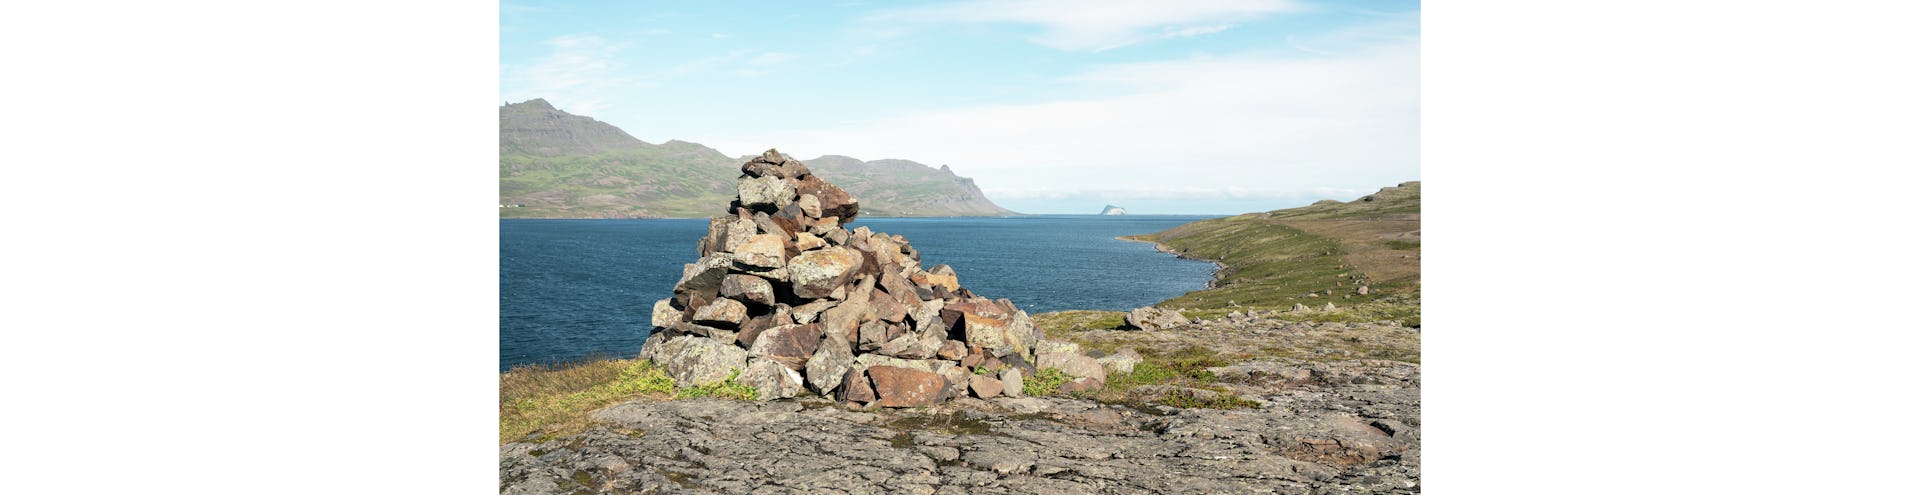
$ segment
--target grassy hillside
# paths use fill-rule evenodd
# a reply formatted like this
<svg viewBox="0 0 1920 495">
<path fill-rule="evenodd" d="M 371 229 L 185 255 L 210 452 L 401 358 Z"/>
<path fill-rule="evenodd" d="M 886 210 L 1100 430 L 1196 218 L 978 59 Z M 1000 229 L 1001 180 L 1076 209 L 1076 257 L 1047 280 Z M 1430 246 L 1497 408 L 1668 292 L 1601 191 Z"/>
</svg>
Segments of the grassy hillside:
<svg viewBox="0 0 1920 495">
<path fill-rule="evenodd" d="M 1329 302 L 1347 310 L 1340 314 L 1320 314 L 1323 319 L 1394 319 L 1417 325 L 1420 290 L 1419 263 L 1419 182 L 1408 182 L 1350 202 L 1324 201 L 1311 206 L 1195 222 L 1133 239 L 1159 243 L 1184 256 L 1217 261 L 1226 265 L 1214 288 L 1192 292 L 1157 304 L 1161 307 L 1199 309 L 1198 317 L 1235 310 L 1285 310 L 1297 303 L 1317 308 Z M 1359 286 L 1368 286 L 1368 295 L 1357 294 Z"/>
<path fill-rule="evenodd" d="M 745 157 L 734 158 L 696 143 L 673 141 L 657 145 L 640 141 L 612 125 L 559 110 L 541 99 L 501 106 L 500 147 L 500 215 L 504 218 L 564 218 L 707 217 L 720 213 L 735 194 L 736 179 Z M 817 175 L 844 188 L 861 201 L 863 216 L 940 216 L 1001 215 L 1013 213 L 988 201 L 970 179 L 956 176 L 948 168 L 937 169 L 908 160 L 880 160 L 865 162 L 848 157 L 829 155 L 805 162 Z"/>
</svg>

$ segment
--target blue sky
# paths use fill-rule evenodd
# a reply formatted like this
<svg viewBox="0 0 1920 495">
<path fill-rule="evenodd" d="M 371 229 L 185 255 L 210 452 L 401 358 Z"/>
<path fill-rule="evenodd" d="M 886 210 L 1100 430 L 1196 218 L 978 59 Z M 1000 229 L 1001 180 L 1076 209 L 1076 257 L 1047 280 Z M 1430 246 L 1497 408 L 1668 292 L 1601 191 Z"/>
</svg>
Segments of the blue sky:
<svg viewBox="0 0 1920 495">
<path fill-rule="evenodd" d="M 1003 206 L 1026 213 L 1096 213 L 1107 203 L 1138 213 L 1228 214 L 1298 206 L 1322 199 L 1350 200 L 1384 186 L 1419 178 L 1419 4 L 1411 1 L 1131 0 L 1021 2 L 984 0 L 917 2 L 586 2 L 501 4 L 500 100 L 545 98 L 563 110 L 609 122 L 650 143 L 674 139 L 703 143 L 735 157 L 774 147 L 804 159 L 826 154 L 914 160 L 974 178 L 988 196 Z"/>
</svg>

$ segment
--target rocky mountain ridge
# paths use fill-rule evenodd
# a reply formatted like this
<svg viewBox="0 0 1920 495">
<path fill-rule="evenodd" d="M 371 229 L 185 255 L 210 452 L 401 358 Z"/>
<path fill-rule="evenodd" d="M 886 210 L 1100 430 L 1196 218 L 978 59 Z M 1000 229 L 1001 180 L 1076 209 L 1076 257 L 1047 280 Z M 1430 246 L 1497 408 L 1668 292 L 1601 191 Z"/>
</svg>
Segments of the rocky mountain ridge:
<svg viewBox="0 0 1920 495">
<path fill-rule="evenodd" d="M 611 124 L 560 110 L 541 98 L 506 104 L 500 108 L 500 210 L 502 218 L 697 218 L 709 215 L 713 203 L 724 202 L 734 194 L 733 177 L 741 160 L 696 143 L 674 140 L 657 145 L 639 140 Z M 808 162 L 815 172 L 864 198 L 868 216 L 993 216 L 1017 214 L 991 202 L 970 178 L 957 176 L 947 165 L 936 168 L 908 160 L 891 159 L 868 161 L 837 155 L 826 155 Z"/>
</svg>

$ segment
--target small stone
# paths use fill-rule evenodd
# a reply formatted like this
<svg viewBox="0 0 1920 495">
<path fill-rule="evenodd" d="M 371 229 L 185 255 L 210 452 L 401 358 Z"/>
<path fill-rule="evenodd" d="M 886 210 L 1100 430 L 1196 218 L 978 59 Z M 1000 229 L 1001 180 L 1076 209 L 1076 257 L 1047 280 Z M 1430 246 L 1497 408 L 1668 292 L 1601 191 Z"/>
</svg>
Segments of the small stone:
<svg viewBox="0 0 1920 495">
<path fill-rule="evenodd" d="M 670 326 L 674 323 L 681 321 L 683 311 L 672 306 L 672 298 L 659 300 L 654 304 L 651 317 L 651 324 L 655 327 L 666 327 Z"/>
<path fill-rule="evenodd" d="M 1324 311 L 1333 311 L 1337 309 L 1335 305 L 1331 302 L 1329 302 L 1321 308 Z"/>
<path fill-rule="evenodd" d="M 988 376 L 978 375 L 970 375 L 970 390 L 978 397 L 984 399 L 996 397 L 1002 394 L 1005 389 L 1005 385 L 999 380 Z"/>
<path fill-rule="evenodd" d="M 822 214 L 821 204 L 818 198 L 811 194 L 801 194 L 796 202 L 804 213 L 808 216 L 814 218 L 821 218 Z"/>
<path fill-rule="evenodd" d="M 1001 372 L 1000 379 L 1003 385 L 1003 389 L 1002 394 L 1008 397 L 1020 398 L 1024 396 L 1023 385 L 1023 377 L 1021 371 L 1015 368 L 1009 368 Z"/>
<path fill-rule="evenodd" d="M 796 234 L 795 247 L 801 251 L 808 251 L 827 246 L 827 244 L 825 240 L 813 234 L 805 232 Z"/>
</svg>

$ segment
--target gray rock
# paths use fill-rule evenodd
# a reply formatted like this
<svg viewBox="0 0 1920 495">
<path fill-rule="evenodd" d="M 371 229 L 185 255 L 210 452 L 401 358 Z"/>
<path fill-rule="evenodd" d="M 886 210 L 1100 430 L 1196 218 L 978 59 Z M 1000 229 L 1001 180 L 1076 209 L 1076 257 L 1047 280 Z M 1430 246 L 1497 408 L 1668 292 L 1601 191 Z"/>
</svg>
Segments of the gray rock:
<svg viewBox="0 0 1920 495">
<path fill-rule="evenodd" d="M 729 274 L 724 277 L 719 293 L 721 297 L 752 303 L 762 307 L 772 306 L 776 302 L 773 288 L 770 282 L 757 276 L 746 274 Z"/>
<path fill-rule="evenodd" d="M 693 318 L 694 323 L 722 328 L 738 329 L 747 318 L 747 310 L 744 304 L 731 299 L 717 299 L 696 311 Z"/>
<path fill-rule="evenodd" d="M 742 178 L 738 180 L 737 185 L 738 197 L 741 204 L 750 208 L 766 208 L 770 210 L 781 208 L 786 206 L 794 200 L 796 194 L 796 190 L 793 184 L 782 178 L 773 176 L 764 176 L 755 178 Z"/>
<path fill-rule="evenodd" d="M 777 362 L 766 359 L 755 359 L 748 365 L 746 370 L 739 375 L 737 382 L 756 389 L 758 400 L 770 400 L 795 397 L 803 388 L 801 375 Z"/>
<path fill-rule="evenodd" d="M 675 379 L 676 384 L 681 387 L 703 386 L 723 383 L 734 371 L 746 369 L 747 352 L 734 345 L 723 344 L 711 338 L 689 335 L 683 335 L 661 343 L 653 355 L 654 362 Z"/>
<path fill-rule="evenodd" d="M 1024 396 L 1023 381 L 1023 377 L 1019 369 L 1009 368 L 1002 371 L 1000 375 L 1000 379 L 1003 385 L 1002 395 L 1009 397 L 1018 398 Z"/>
<path fill-rule="evenodd" d="M 1168 310 L 1151 307 L 1142 307 L 1130 311 L 1124 318 L 1125 325 L 1132 328 L 1144 330 L 1161 330 L 1188 324 L 1188 319 L 1177 310 Z"/>
<path fill-rule="evenodd" d="M 667 327 L 677 322 L 680 322 L 683 312 L 679 309 L 673 307 L 671 298 L 658 301 L 653 306 L 651 318 L 651 324 L 655 327 Z"/>
<path fill-rule="evenodd" d="M 1135 365 L 1143 361 L 1143 357 L 1131 348 L 1123 348 L 1112 354 L 1097 359 L 1096 361 L 1109 373 L 1130 374 L 1133 370 Z"/>
<path fill-rule="evenodd" d="M 806 364 L 806 384 L 820 395 L 830 397 L 835 396 L 836 392 L 848 371 L 852 369 L 853 359 L 851 345 L 840 336 L 828 336 Z"/>
<path fill-rule="evenodd" d="M 845 247 L 835 246 L 803 253 L 789 261 L 787 265 L 793 285 L 794 294 L 799 297 L 811 299 L 825 297 L 851 280 L 863 263 L 863 258 L 858 251 Z"/>
</svg>

